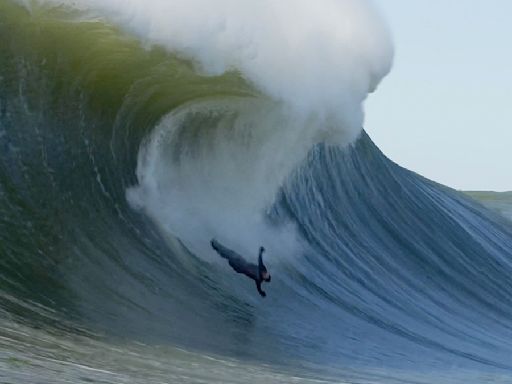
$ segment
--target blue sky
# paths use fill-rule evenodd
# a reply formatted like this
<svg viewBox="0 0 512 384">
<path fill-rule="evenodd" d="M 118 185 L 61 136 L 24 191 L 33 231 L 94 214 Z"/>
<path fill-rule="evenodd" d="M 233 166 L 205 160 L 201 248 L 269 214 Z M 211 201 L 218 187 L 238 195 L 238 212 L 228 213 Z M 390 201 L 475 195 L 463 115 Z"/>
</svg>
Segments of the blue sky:
<svg viewBox="0 0 512 384">
<path fill-rule="evenodd" d="M 366 130 L 388 157 L 403 166 L 434 180 L 457 189 L 472 190 L 512 190 L 512 0 L 374 0 L 390 28 L 395 45 L 395 60 L 393 69 L 366 103 Z"/>
</svg>

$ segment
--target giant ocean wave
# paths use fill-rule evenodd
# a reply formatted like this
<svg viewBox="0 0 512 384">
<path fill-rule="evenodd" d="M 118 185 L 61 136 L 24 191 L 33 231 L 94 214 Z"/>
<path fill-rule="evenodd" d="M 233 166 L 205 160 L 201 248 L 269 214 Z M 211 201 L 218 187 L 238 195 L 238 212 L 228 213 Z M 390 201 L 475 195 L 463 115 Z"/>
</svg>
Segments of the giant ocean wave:
<svg viewBox="0 0 512 384">
<path fill-rule="evenodd" d="M 219 2 L 218 18 L 210 18 L 197 0 L 192 26 L 184 22 L 191 12 L 181 4 L 174 18 L 165 18 L 173 2 L 155 2 L 152 9 L 131 0 L 119 12 L 120 2 L 24 2 L 0 1 L 0 311 L 2 318 L 0 357 L 6 376 L 30 381 L 30 372 L 49 377 L 54 363 L 76 382 L 84 378 L 83 367 L 114 382 L 143 377 L 145 381 L 199 380 L 192 373 L 207 370 L 221 382 L 244 380 L 285 382 L 323 375 L 354 382 L 465 382 L 509 378 L 512 367 L 512 224 L 459 193 L 398 166 L 385 157 L 360 128 L 363 122 L 362 102 L 389 70 L 392 53 L 386 32 L 362 3 L 353 1 L 323 1 L 312 11 L 299 0 L 294 18 L 307 18 L 307 37 L 298 28 L 281 31 L 289 8 L 255 1 L 247 11 L 233 11 L 234 2 Z M 274 277 L 264 301 L 256 295 L 252 284 L 231 272 L 208 246 L 212 237 L 249 256 L 263 243 L 268 250 L 266 262 Z M 131 360 L 86 357 L 83 350 L 114 354 L 124 350 Z M 337 29 L 332 40 L 326 39 L 326 30 L 315 26 L 326 17 Z M 198 353 L 193 364 L 177 352 L 161 352 L 165 346 Z M 284 40 L 267 45 L 267 39 L 280 29 Z M 268 371 L 290 372 L 290 376 L 267 378 Z M 269 29 L 260 30 L 253 19 L 267 21 Z M 281 51 L 283 41 L 299 50 Z M 157 362 L 143 366 L 149 355 Z M 216 359 L 235 359 L 218 365 Z"/>
</svg>

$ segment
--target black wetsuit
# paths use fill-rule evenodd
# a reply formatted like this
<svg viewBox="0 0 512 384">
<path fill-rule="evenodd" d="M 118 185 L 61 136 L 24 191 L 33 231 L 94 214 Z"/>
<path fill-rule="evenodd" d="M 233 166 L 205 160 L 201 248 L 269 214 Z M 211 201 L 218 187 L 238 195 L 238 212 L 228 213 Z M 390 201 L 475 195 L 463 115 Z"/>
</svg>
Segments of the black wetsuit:
<svg viewBox="0 0 512 384">
<path fill-rule="evenodd" d="M 220 256 L 228 260 L 230 266 L 238 273 L 244 274 L 255 281 L 258 292 L 263 298 L 267 295 L 261 288 L 262 281 L 271 282 L 270 273 L 264 280 L 263 275 L 267 270 L 262 260 L 262 255 L 264 251 L 264 247 L 260 247 L 258 259 L 258 265 L 248 262 L 239 254 L 225 247 L 212 238 L 211 243 L 212 248 L 215 249 Z"/>
</svg>

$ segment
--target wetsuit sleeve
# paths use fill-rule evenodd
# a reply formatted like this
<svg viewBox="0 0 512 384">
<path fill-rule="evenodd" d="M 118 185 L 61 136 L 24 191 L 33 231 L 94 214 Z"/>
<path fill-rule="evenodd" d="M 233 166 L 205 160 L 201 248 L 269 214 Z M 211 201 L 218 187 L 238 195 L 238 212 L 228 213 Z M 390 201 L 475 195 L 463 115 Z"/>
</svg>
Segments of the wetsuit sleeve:
<svg viewBox="0 0 512 384">
<path fill-rule="evenodd" d="M 258 268 L 260 271 L 264 269 L 264 265 L 262 260 L 262 256 L 265 249 L 262 247 L 260 247 L 260 249 L 258 259 Z"/>
<path fill-rule="evenodd" d="M 264 292 L 261 288 L 261 283 L 260 281 L 256 281 L 256 285 L 258 292 L 262 297 L 266 297 L 266 292 Z"/>
</svg>

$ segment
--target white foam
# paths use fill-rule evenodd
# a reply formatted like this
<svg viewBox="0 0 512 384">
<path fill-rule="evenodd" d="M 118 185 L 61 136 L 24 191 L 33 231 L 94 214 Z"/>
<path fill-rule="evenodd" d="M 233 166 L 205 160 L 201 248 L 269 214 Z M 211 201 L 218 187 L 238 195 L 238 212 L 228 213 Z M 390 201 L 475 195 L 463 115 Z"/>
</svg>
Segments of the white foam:
<svg viewBox="0 0 512 384">
<path fill-rule="evenodd" d="M 341 143 L 355 139 L 363 124 L 363 101 L 389 71 L 392 63 L 393 51 L 388 30 L 367 1 L 363 0 L 71 0 L 48 0 L 48 1 L 101 10 L 107 17 L 131 31 L 150 44 L 159 44 L 194 60 L 201 70 L 209 74 L 218 74 L 235 69 L 260 90 L 276 100 L 282 101 L 302 114 L 314 114 L 331 125 L 334 140 Z"/>
<path fill-rule="evenodd" d="M 207 254 L 209 240 L 213 237 L 240 251 L 253 253 L 261 243 L 282 257 L 294 253 L 296 248 L 294 228 L 273 228 L 266 223 L 264 214 L 281 186 L 314 144 L 323 141 L 338 144 L 350 143 L 360 133 L 363 122 L 363 103 L 369 92 L 373 91 L 391 68 L 393 52 L 388 31 L 366 0 L 47 0 L 96 10 L 149 44 L 158 44 L 196 63 L 198 70 L 206 74 L 215 75 L 231 70 L 237 71 L 267 97 L 261 100 L 239 101 L 231 100 L 185 106 L 164 118 L 141 147 L 137 170 L 139 185 L 127 190 L 127 198 L 133 206 L 143 210 L 163 229 L 176 235 L 196 254 Z M 193 116 L 210 116 L 203 119 L 203 126 L 198 125 Z M 200 133 L 187 137 L 188 130 Z"/>
<path fill-rule="evenodd" d="M 137 171 L 138 185 L 128 189 L 127 197 L 132 207 L 145 211 L 166 232 L 170 232 L 182 240 L 190 250 L 199 255 L 207 255 L 210 250 L 209 240 L 214 237 L 239 251 L 254 254 L 260 245 L 264 244 L 270 252 L 279 250 L 282 259 L 296 252 L 297 245 L 294 228 L 290 225 L 278 228 L 268 225 L 264 212 L 273 202 L 277 191 L 304 156 L 315 140 L 307 132 L 313 132 L 304 121 L 290 121 L 291 117 L 278 106 L 268 105 L 268 101 L 230 99 L 219 101 L 205 101 L 184 106 L 165 117 L 143 144 L 139 153 Z M 299 124 L 303 134 L 296 136 Z M 281 150 L 284 144 L 287 151 Z"/>
</svg>

